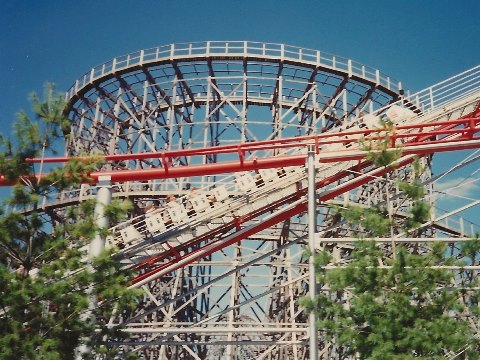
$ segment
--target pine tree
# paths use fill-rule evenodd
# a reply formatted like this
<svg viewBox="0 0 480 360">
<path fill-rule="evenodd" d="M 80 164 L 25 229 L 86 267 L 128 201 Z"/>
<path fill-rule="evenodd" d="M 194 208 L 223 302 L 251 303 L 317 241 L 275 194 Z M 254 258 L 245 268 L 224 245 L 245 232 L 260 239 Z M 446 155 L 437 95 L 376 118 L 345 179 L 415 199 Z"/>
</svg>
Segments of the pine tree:
<svg viewBox="0 0 480 360">
<path fill-rule="evenodd" d="M 39 206 L 43 197 L 54 196 L 62 191 L 79 185 L 90 171 L 97 169 L 103 163 L 100 157 L 91 157 L 84 160 L 73 160 L 61 168 L 53 170 L 49 175 L 38 178 L 31 176 L 40 169 L 25 159 L 51 154 L 68 133 L 69 123 L 64 114 L 65 105 L 62 96 L 56 94 L 52 85 L 47 85 L 44 100 L 34 94 L 31 98 L 36 119 L 32 120 L 25 112 L 20 112 L 14 122 L 12 139 L 2 136 L 0 140 L 0 174 L 13 184 L 11 197 L 5 201 L 5 207 L 13 210 L 4 211 L 0 218 L 0 359 L 73 359 L 80 343 L 87 343 L 92 353 L 84 355 L 88 359 L 96 354 L 106 359 L 114 357 L 115 349 L 107 348 L 103 342 L 106 335 L 119 338 L 124 335 L 117 329 L 111 329 L 106 325 L 113 313 L 128 312 L 134 305 L 139 291 L 127 290 L 128 275 L 115 260 L 115 248 L 108 249 L 100 256 L 89 263 L 85 247 L 98 232 L 105 235 L 106 229 L 99 229 L 94 218 L 95 201 L 85 201 L 66 209 L 61 220 L 49 220 Z M 129 203 L 114 202 L 106 208 L 106 214 L 118 220 L 129 210 Z M 96 299 L 97 305 L 92 309 L 90 305 L 91 299 Z"/>
<path fill-rule="evenodd" d="M 324 340 L 332 341 L 340 347 L 340 358 L 391 360 L 422 359 L 479 359 L 475 325 L 478 321 L 478 284 L 472 271 L 453 271 L 446 266 L 462 266 L 479 264 L 477 259 L 480 248 L 478 238 L 465 242 L 454 254 L 448 253 L 445 243 L 431 243 L 420 250 L 398 245 L 387 249 L 369 238 L 390 236 L 394 221 L 385 206 L 365 208 L 354 206 L 338 210 L 338 216 L 344 219 L 348 225 L 365 235 L 354 244 L 348 265 L 337 263 L 326 249 L 317 252 L 315 259 L 316 274 L 319 292 L 314 301 L 306 297 L 300 300 L 308 312 L 314 311 L 317 317 L 317 326 Z M 417 160 L 412 167 L 413 175 L 411 180 L 397 183 L 409 204 L 406 217 L 403 221 L 403 231 L 407 234 L 420 235 L 419 226 L 429 219 L 430 205 L 424 202 L 424 190 L 419 177 L 422 170 Z M 378 166 L 387 166 L 400 155 L 400 151 L 390 155 L 385 147 L 382 151 L 369 155 L 369 159 Z M 453 286 L 461 279 L 463 284 L 461 288 Z M 392 252 L 392 256 L 386 259 L 385 250 Z"/>
</svg>

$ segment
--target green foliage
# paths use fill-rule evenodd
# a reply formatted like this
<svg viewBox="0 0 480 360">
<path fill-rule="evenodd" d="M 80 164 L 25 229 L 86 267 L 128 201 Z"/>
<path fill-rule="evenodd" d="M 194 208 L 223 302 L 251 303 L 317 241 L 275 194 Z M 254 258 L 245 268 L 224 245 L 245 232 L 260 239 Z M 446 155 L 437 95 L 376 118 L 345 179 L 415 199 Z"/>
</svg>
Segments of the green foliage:
<svg viewBox="0 0 480 360">
<path fill-rule="evenodd" d="M 349 206 L 345 209 L 340 209 L 339 211 L 340 215 L 346 219 L 348 223 L 356 224 L 360 224 L 369 236 L 380 237 L 389 234 L 390 228 L 392 224 L 389 218 L 386 210 L 378 207 L 365 208 L 357 206 Z"/>
<path fill-rule="evenodd" d="M 32 102 L 37 120 L 32 120 L 24 113 L 19 113 L 13 128 L 14 140 L 9 140 L 2 136 L 0 143 L 0 173 L 16 184 L 12 189 L 12 197 L 4 202 L 16 208 L 19 212 L 5 212 L 0 217 L 0 359 L 72 359 L 78 346 L 86 342 L 91 346 L 92 354 L 102 353 L 105 358 L 113 358 L 115 349 L 107 348 L 103 342 L 103 335 L 111 334 L 118 338 L 125 336 L 117 329 L 109 329 L 106 324 L 116 311 L 122 314 L 131 310 L 139 294 L 137 290 L 128 290 L 129 274 L 121 269 L 113 256 L 115 249 L 109 249 L 89 265 L 85 247 L 97 233 L 105 234 L 105 229 L 98 229 L 94 217 L 95 201 L 85 201 L 69 208 L 50 223 L 46 223 L 42 212 L 37 211 L 41 199 L 85 181 L 89 172 L 96 170 L 103 160 L 100 156 L 74 160 L 38 180 L 30 175 L 35 173 L 35 167 L 25 160 L 30 157 L 40 156 L 46 151 L 52 152 L 56 142 L 68 132 L 69 122 L 63 115 L 64 107 L 63 96 L 54 94 L 53 86 L 47 86 L 44 101 L 32 94 Z M 106 208 L 107 215 L 114 221 L 120 221 L 132 205 L 116 201 Z M 90 305 L 93 298 L 99 305 L 92 309 Z"/>
<path fill-rule="evenodd" d="M 348 265 L 336 262 L 325 249 L 316 253 L 314 262 L 319 291 L 314 300 L 306 297 L 300 300 L 300 304 L 309 312 L 315 312 L 318 328 L 325 339 L 330 340 L 340 347 L 339 351 L 344 355 L 360 359 L 396 360 L 413 359 L 442 359 L 459 353 L 458 359 L 480 359 L 475 327 L 470 324 L 478 322 L 480 294 L 477 289 L 479 284 L 471 270 L 452 271 L 448 266 L 478 265 L 480 246 L 478 238 L 463 243 L 455 253 L 448 254 L 445 243 L 436 243 L 413 250 L 397 244 L 395 248 L 389 248 L 394 255 L 387 259 L 384 246 L 368 240 L 358 240 L 351 252 Z M 405 196 L 404 202 L 409 204 L 402 227 L 406 233 L 419 232 L 421 225 L 430 219 L 430 205 L 423 201 L 425 192 L 420 179 L 423 170 L 418 160 L 413 163 L 408 181 L 397 182 L 398 186 Z M 350 206 L 343 209 L 337 209 L 337 213 L 353 230 L 363 233 L 365 237 L 381 237 L 390 235 L 391 226 L 395 225 L 385 206 L 371 207 Z M 389 158 L 383 150 L 374 152 L 370 159 L 378 166 L 387 166 L 397 157 Z M 453 284 L 461 281 L 465 288 L 454 288 Z M 383 144 L 389 143 L 388 137 Z"/>
<path fill-rule="evenodd" d="M 430 217 L 430 212 L 431 206 L 423 201 L 418 200 L 414 201 L 412 205 L 408 211 L 408 217 L 405 222 L 404 227 L 407 232 L 411 229 L 415 229 L 419 228 L 421 224 L 425 223 Z"/>
<path fill-rule="evenodd" d="M 417 176 L 411 183 L 409 182 L 404 181 L 398 182 L 399 188 L 406 196 L 412 199 L 420 199 L 424 196 L 425 192 L 420 180 Z"/>
<path fill-rule="evenodd" d="M 467 265 L 475 265 L 477 261 L 480 256 L 480 241 L 477 235 L 477 237 L 473 239 L 470 241 L 462 243 L 460 249 L 464 257 L 464 259 Z"/>
<path fill-rule="evenodd" d="M 104 163 L 104 158 L 97 156 L 92 156 L 85 158 L 72 159 L 61 168 L 57 168 L 43 178 L 41 184 L 50 188 L 54 187 L 55 189 L 60 191 L 76 184 L 84 182 L 88 182 L 91 180 L 88 176 L 91 172 L 96 170 L 101 165 Z"/>
<path fill-rule="evenodd" d="M 405 232 L 411 234 L 418 230 L 422 224 L 426 223 L 430 218 L 431 205 L 424 201 L 425 191 L 420 178 L 421 174 L 425 169 L 421 168 L 419 160 L 417 158 L 412 165 L 411 179 L 406 181 L 397 181 L 396 183 L 404 195 L 404 200 L 410 202 L 410 205 L 406 212 L 406 218 L 403 223 L 403 228 Z M 381 237 L 390 235 L 390 228 L 396 224 L 388 214 L 387 204 L 364 207 L 352 205 L 342 209 L 337 207 L 337 214 L 341 216 L 346 222 L 362 229 L 365 234 L 361 236 Z M 389 178 L 386 178 L 387 183 Z"/>
<path fill-rule="evenodd" d="M 382 131 L 379 133 L 380 139 L 371 140 L 362 142 L 362 146 L 363 150 L 368 151 L 366 159 L 372 162 L 376 166 L 381 167 L 385 166 L 389 166 L 397 160 L 402 156 L 402 150 L 399 148 L 391 148 L 392 140 L 391 136 L 395 130 L 393 125 L 394 124 L 388 121 L 381 121 Z"/>
<path fill-rule="evenodd" d="M 54 140 L 70 133 L 70 120 L 64 115 L 65 103 L 64 96 L 55 92 L 54 86 L 52 83 L 48 83 L 45 87 L 44 98 L 40 99 L 36 93 L 32 93 L 30 97 L 34 111 L 41 124 L 43 124 L 48 131 L 46 134 L 46 140 Z"/>
<path fill-rule="evenodd" d="M 430 215 L 431 205 L 425 202 L 424 199 L 425 191 L 420 178 L 421 174 L 426 170 L 421 165 L 418 157 L 412 164 L 411 180 L 407 181 L 401 181 L 397 182 L 398 187 L 405 195 L 405 197 L 411 201 L 411 205 L 407 212 L 407 218 L 404 224 L 404 229 L 406 233 L 411 233 L 418 229 L 421 225 L 430 219 Z"/>
<path fill-rule="evenodd" d="M 113 199 L 109 205 L 105 206 L 104 211 L 105 216 L 111 221 L 109 222 L 115 223 L 119 221 L 124 218 L 125 218 L 125 214 L 130 210 L 132 209 L 132 205 L 131 202 L 117 199 Z"/>
<path fill-rule="evenodd" d="M 318 318 L 317 325 L 328 339 L 335 339 L 336 343 L 344 347 L 346 354 L 358 354 L 361 359 L 443 359 L 448 351 L 455 352 L 470 344 L 475 345 L 474 331 L 466 319 L 452 316 L 450 314 L 461 314 L 464 308 L 459 299 L 459 291 L 450 288 L 455 275 L 452 271 L 430 268 L 434 266 L 452 264 L 451 259 L 445 257 L 445 244 L 435 244 L 431 250 L 424 254 L 413 254 L 403 247 L 399 247 L 394 259 L 387 260 L 383 267 L 380 261 L 383 251 L 372 241 L 359 241 L 352 253 L 352 261 L 346 266 L 327 270 L 324 266 L 332 265 L 332 259 L 323 251 L 318 256 L 325 260 L 316 263 L 317 278 L 323 290 L 319 293 L 314 301 L 304 298 L 301 303 L 308 311 L 315 311 Z M 479 358 L 473 346 L 464 353 L 471 359 Z M 474 245 L 470 243 L 466 248 Z"/>
<path fill-rule="evenodd" d="M 398 149 L 392 150 L 386 148 L 384 149 L 380 149 L 371 152 L 367 155 L 366 159 L 372 162 L 376 166 L 382 167 L 384 166 L 388 166 L 401 157 L 402 151 Z"/>
</svg>

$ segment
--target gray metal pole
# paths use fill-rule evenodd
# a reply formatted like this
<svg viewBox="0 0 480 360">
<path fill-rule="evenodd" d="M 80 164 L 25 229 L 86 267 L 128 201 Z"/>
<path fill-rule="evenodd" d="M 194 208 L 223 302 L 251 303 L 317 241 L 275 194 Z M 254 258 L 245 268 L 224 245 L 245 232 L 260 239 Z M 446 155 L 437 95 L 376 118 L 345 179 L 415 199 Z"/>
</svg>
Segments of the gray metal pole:
<svg viewBox="0 0 480 360">
<path fill-rule="evenodd" d="M 108 220 L 105 215 L 105 207 L 111 203 L 112 196 L 111 183 L 111 178 L 108 176 L 100 176 L 98 183 L 98 190 L 96 198 L 96 204 L 94 212 L 94 216 L 96 220 L 96 223 L 99 228 L 108 228 Z M 90 244 L 89 249 L 89 258 L 91 259 L 101 254 L 105 247 L 105 238 L 98 234 L 97 234 Z"/>
<path fill-rule="evenodd" d="M 94 218 L 98 227 L 101 228 L 108 228 L 108 220 L 105 214 L 105 206 L 110 204 L 112 197 L 111 180 L 110 176 L 100 176 L 97 185 L 98 185 L 98 189 L 96 197 L 96 205 L 94 211 Z M 90 262 L 95 257 L 101 254 L 105 247 L 106 239 L 98 233 L 97 233 L 90 243 L 88 253 L 90 270 L 92 268 Z M 87 289 L 89 296 L 89 310 L 82 315 L 86 321 L 97 304 L 95 297 L 91 293 L 91 288 Z M 84 353 L 90 353 L 91 349 L 85 344 L 80 344 L 76 350 L 75 357 L 76 360 L 81 360 Z M 85 341 L 88 339 L 82 339 Z"/>
<path fill-rule="evenodd" d="M 317 292 L 316 289 L 316 277 L 314 263 L 315 243 L 316 221 L 316 204 L 315 181 L 315 174 L 316 170 L 315 161 L 315 149 L 314 145 L 309 145 L 308 150 L 307 164 L 308 182 L 308 236 L 310 252 L 309 263 L 309 295 L 311 300 L 314 300 Z M 309 341 L 310 348 L 309 350 L 310 360 L 318 360 L 318 338 L 316 326 L 316 314 L 312 311 L 309 315 L 309 330 L 310 334 Z"/>
</svg>

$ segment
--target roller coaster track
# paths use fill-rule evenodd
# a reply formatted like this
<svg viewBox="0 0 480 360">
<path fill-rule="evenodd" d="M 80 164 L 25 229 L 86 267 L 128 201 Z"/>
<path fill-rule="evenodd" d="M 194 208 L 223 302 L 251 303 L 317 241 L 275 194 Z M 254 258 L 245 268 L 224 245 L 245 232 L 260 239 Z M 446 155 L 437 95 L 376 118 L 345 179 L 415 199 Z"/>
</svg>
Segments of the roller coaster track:
<svg viewBox="0 0 480 360">
<path fill-rule="evenodd" d="M 140 286 L 260 232 L 265 229 L 306 211 L 306 176 L 304 167 L 308 146 L 314 146 L 318 171 L 316 182 L 319 202 L 325 202 L 369 182 L 372 178 L 381 176 L 411 163 L 415 157 L 447 151 L 480 148 L 480 92 L 478 88 L 479 66 L 396 102 L 324 134 L 194 149 L 121 155 L 108 155 L 104 157 L 107 162 L 135 159 L 159 159 L 162 166 L 157 168 L 129 170 L 98 171 L 88 174 L 87 182 L 95 182 L 104 177 L 114 183 L 234 173 L 236 182 L 203 189 L 176 200 L 175 206 L 164 207 L 114 226 L 112 242 L 120 242 L 125 246 L 120 253 L 128 264 L 141 272 L 133 281 L 133 286 Z M 392 166 L 378 168 L 366 159 L 368 152 L 364 144 L 376 145 L 387 137 L 389 141 L 386 147 L 377 151 L 400 150 L 402 155 Z M 213 154 L 225 156 L 226 160 L 206 165 L 191 161 L 190 165 L 176 166 L 174 159 L 187 156 L 193 159 Z M 26 159 L 31 162 L 56 163 L 68 161 L 68 157 Z M 79 195 L 48 204 L 51 206 L 62 206 L 79 200 Z M 382 121 L 392 121 L 392 129 L 381 125 Z M 0 185 L 10 185 L 4 177 L 0 175 Z M 124 194 L 121 190 L 116 196 Z"/>
<path fill-rule="evenodd" d="M 138 181 L 236 172 L 236 189 L 228 189 L 221 185 L 215 188 L 203 189 L 192 199 L 186 196 L 178 201 L 177 207 L 154 210 L 150 215 L 132 219 L 111 229 L 115 237 L 127 245 L 122 251 L 124 258 L 129 258 L 134 268 L 142 272 L 133 281 L 133 286 L 140 286 L 260 232 L 267 228 L 306 211 L 306 174 L 302 167 L 306 158 L 306 146 L 313 145 L 317 154 L 318 170 L 317 180 L 318 202 L 324 202 L 367 183 L 374 177 L 379 177 L 397 168 L 409 165 L 417 155 L 423 156 L 437 152 L 480 148 L 479 126 L 480 120 L 479 93 L 473 93 L 468 96 L 464 95 L 426 113 L 416 113 L 408 109 L 408 101 L 403 100 L 375 114 L 376 118 L 388 119 L 388 109 L 399 111 L 406 109 L 405 118 L 398 120 L 390 134 L 379 124 L 372 124 L 372 118 L 363 117 L 347 128 L 326 134 L 255 142 L 211 148 L 182 150 L 165 152 L 106 156 L 105 161 L 154 158 L 160 159 L 164 167 L 156 169 L 101 171 L 89 173 L 90 180 L 95 182 L 102 177 L 110 178 L 112 182 Z M 381 142 L 387 134 L 390 140 L 387 150 L 401 149 L 402 157 L 389 167 L 376 168 L 365 158 L 368 152 L 358 144 Z M 234 160 L 205 165 L 173 166 L 173 160 L 181 156 L 203 156 L 210 153 L 230 155 Z M 247 158 L 247 154 L 273 150 L 281 151 L 281 155 Z M 64 162 L 70 158 L 43 158 L 43 162 Z M 216 202 L 209 202 L 207 195 L 216 197 Z M 169 213 L 169 222 L 165 221 L 164 212 Z M 186 208 L 187 203 L 193 204 L 191 211 Z M 28 159 L 32 162 L 37 162 L 41 159 Z"/>
</svg>

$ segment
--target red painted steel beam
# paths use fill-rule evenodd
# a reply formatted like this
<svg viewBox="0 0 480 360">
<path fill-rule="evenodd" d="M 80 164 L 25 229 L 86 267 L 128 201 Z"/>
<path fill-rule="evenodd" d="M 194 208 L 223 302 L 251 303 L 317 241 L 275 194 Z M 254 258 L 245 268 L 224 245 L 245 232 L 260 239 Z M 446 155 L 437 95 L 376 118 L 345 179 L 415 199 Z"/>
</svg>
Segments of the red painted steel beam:
<svg viewBox="0 0 480 360">
<path fill-rule="evenodd" d="M 453 141 L 431 140 L 426 143 L 426 141 L 418 141 L 406 144 L 402 147 L 392 148 L 385 149 L 390 151 L 396 149 L 401 150 L 401 155 L 419 155 L 423 156 L 436 153 L 473 149 L 480 148 L 480 137 L 475 137 L 467 140 L 461 138 Z M 330 155 L 324 152 L 324 156 L 319 158 L 319 163 L 325 163 L 340 162 L 354 160 L 361 160 L 365 158 L 367 152 L 361 151 L 339 151 L 338 154 Z"/>
<path fill-rule="evenodd" d="M 293 155 L 281 157 L 245 160 L 244 153 L 262 150 L 269 150 L 281 148 L 304 147 L 308 144 L 314 142 L 318 146 L 326 144 L 345 144 L 358 141 L 358 139 L 347 138 L 351 135 L 366 135 L 385 132 L 381 129 L 362 130 L 350 131 L 272 140 L 233 145 L 227 145 L 209 148 L 195 149 L 186 149 L 174 151 L 157 153 L 108 155 L 103 158 L 108 161 L 155 158 L 161 158 L 163 167 L 150 169 L 105 171 L 93 172 L 86 178 L 85 182 L 97 182 L 99 176 L 111 176 L 112 181 L 129 181 L 209 175 L 240 171 L 247 171 L 256 169 L 289 166 L 297 166 L 304 163 L 305 155 Z M 396 127 L 397 130 L 408 130 L 439 126 L 439 128 L 425 132 L 420 131 L 403 134 L 394 133 L 390 135 L 394 146 L 397 140 L 401 138 L 417 138 L 399 146 L 403 148 L 426 141 L 434 137 L 459 134 L 471 140 L 479 140 L 472 135 L 480 130 L 476 126 L 479 119 L 480 111 L 476 111 L 470 115 L 454 120 L 418 124 L 402 125 Z M 239 161 L 225 162 L 212 164 L 171 167 L 172 159 L 184 156 L 190 156 L 212 154 L 238 153 Z M 418 154 L 426 154 L 441 151 L 450 151 L 462 149 L 476 148 L 475 141 L 471 145 L 453 146 L 449 148 L 445 147 L 429 150 L 418 150 Z M 363 158 L 366 154 L 360 151 L 355 157 L 328 156 L 326 162 L 342 161 Z M 63 162 L 72 159 L 67 157 L 61 158 L 44 158 L 26 159 L 31 162 Z M 0 186 L 14 185 L 6 180 L 4 176 L 0 175 Z M 381 136 L 369 136 L 365 141 L 381 139 Z M 444 138 L 435 143 L 444 144 L 452 140 Z M 34 175 L 25 177 L 26 179 L 33 180 L 38 178 Z M 414 153 L 414 150 L 405 149 L 406 153 Z M 463 124 L 464 128 L 455 128 Z M 77 158 L 81 160 L 88 158 Z"/>
<path fill-rule="evenodd" d="M 359 138 L 345 138 L 351 135 L 369 135 L 386 132 L 384 129 L 362 129 L 353 131 L 333 132 L 322 134 L 270 140 L 251 142 L 233 145 L 222 145 L 208 148 L 188 149 L 183 149 L 171 151 L 157 152 L 151 152 L 132 154 L 121 154 L 100 156 L 107 161 L 138 160 L 151 159 L 155 158 L 160 159 L 173 159 L 188 156 L 197 156 L 227 154 L 231 154 L 238 153 L 241 158 L 243 153 L 264 150 L 269 150 L 283 148 L 304 147 L 308 144 L 314 143 L 319 146 L 323 145 L 356 142 Z M 467 116 L 454 120 L 396 126 L 394 130 L 412 130 L 438 126 L 441 130 L 433 130 L 426 132 L 413 132 L 402 134 L 390 134 L 394 138 L 398 138 L 431 135 L 437 135 L 453 133 L 470 132 L 479 132 L 480 128 L 476 128 L 476 121 L 480 120 L 478 117 Z M 90 157 L 45 157 L 43 158 L 27 158 L 26 161 L 33 163 L 59 163 L 66 162 L 73 159 L 88 160 Z M 384 138 L 381 136 L 371 136 L 365 140 L 378 140 Z M 464 130 L 460 129 L 448 131 L 448 129 L 454 129 L 456 126 L 464 124 Z M 343 139 L 335 139 L 340 137 Z"/>
<path fill-rule="evenodd" d="M 243 171 L 248 171 L 267 168 L 273 168 L 293 166 L 300 166 L 305 163 L 306 154 L 283 156 L 249 160 L 242 160 L 201 165 L 196 165 L 173 167 L 132 170 L 126 170 L 104 171 L 93 172 L 86 176 L 84 182 L 97 182 L 100 176 L 110 176 L 112 182 L 136 181 L 142 181 L 156 179 L 176 178 L 220 174 Z M 466 137 L 453 140 L 431 140 L 430 145 L 438 145 L 434 146 L 422 147 L 426 140 L 430 139 L 432 135 L 427 135 L 425 140 L 418 141 L 411 143 L 407 143 L 396 149 L 401 149 L 403 154 L 411 154 L 424 155 L 441 152 L 480 148 L 480 137 L 472 137 L 468 136 L 468 141 L 462 141 Z M 320 158 L 320 162 L 336 162 L 365 159 L 367 152 L 359 150 L 355 152 L 342 150 L 335 152 L 325 152 L 323 157 Z M 15 181 L 9 181 L 2 175 L 0 175 L 0 186 L 10 186 L 15 184 Z M 40 177 L 31 175 L 23 178 L 26 180 L 34 181 Z M 44 178 L 47 174 L 40 176 Z"/>
<path fill-rule="evenodd" d="M 260 169 L 294 166 L 299 166 L 304 164 L 306 156 L 304 153 L 299 155 L 289 155 L 248 160 L 242 158 L 237 161 L 223 162 L 208 164 L 145 169 L 102 171 L 92 172 L 85 177 L 85 182 L 97 182 L 100 176 L 110 176 L 112 182 L 137 181 L 143 181 L 148 180 L 222 174 L 231 172 L 248 171 Z M 480 137 L 473 137 L 469 134 L 461 138 L 452 140 L 446 139 L 428 141 L 432 145 L 437 144 L 438 146 L 431 146 L 428 148 L 414 148 L 418 145 L 424 145 L 426 141 L 439 133 L 435 132 L 431 132 L 427 134 L 421 133 L 422 137 L 417 141 L 404 144 L 396 149 L 401 149 L 403 154 L 412 154 L 423 155 L 440 152 L 480 148 Z M 324 157 L 320 158 L 320 162 L 337 162 L 353 160 L 360 160 L 365 158 L 367 152 L 359 150 L 355 152 L 344 150 L 340 150 L 335 152 L 326 152 Z M 0 175 L 0 186 L 12 186 L 15 182 L 9 181 L 2 175 Z M 32 181 L 39 177 L 31 175 L 24 178 Z M 449 135 L 457 134 L 461 132 L 454 132 Z M 470 140 L 467 142 L 460 142 L 466 139 Z M 46 174 L 41 177 L 47 176 Z"/>
<path fill-rule="evenodd" d="M 133 181 L 140 181 L 164 178 L 174 178 L 200 176 L 243 171 L 249 171 L 257 169 L 275 168 L 293 166 L 300 166 L 305 164 L 305 154 L 296 155 L 281 156 L 248 160 L 247 159 L 235 161 L 197 165 L 162 168 L 158 168 L 135 170 L 101 171 L 90 173 L 89 177 L 96 181 L 98 180 L 99 176 L 110 176 L 112 182 Z"/>
</svg>

